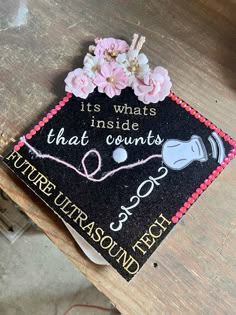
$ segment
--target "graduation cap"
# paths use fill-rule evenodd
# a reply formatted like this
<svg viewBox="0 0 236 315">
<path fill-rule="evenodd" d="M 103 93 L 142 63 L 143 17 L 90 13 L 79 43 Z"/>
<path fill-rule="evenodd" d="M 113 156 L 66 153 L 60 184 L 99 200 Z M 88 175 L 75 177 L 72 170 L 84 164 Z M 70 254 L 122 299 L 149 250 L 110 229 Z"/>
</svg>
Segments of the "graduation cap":
<svg viewBox="0 0 236 315">
<path fill-rule="evenodd" d="M 87 255 L 96 263 L 109 263 L 128 281 L 135 275 L 166 236 L 208 186 L 220 173 L 236 153 L 235 141 L 189 105 L 170 91 L 171 83 L 168 71 L 160 66 L 151 69 L 146 55 L 140 52 L 146 39 L 135 34 L 130 45 L 123 40 L 111 38 L 98 38 L 85 57 L 83 67 L 71 71 L 65 79 L 67 95 L 21 138 L 10 153 L 4 158 L 4 162 L 60 217 Z M 129 120 L 136 128 L 122 129 L 122 123 Z M 118 105 L 124 106 L 129 113 L 115 111 Z M 93 123 L 96 121 L 106 122 L 105 126 Z M 108 122 L 119 122 L 118 128 Z M 29 172 L 35 172 L 34 176 L 29 177 Z M 111 143 L 110 138 L 120 140 Z M 36 175 L 38 180 L 31 180 Z M 124 138 L 127 142 L 120 143 Z M 137 268 L 132 270 L 135 263 Z"/>
</svg>

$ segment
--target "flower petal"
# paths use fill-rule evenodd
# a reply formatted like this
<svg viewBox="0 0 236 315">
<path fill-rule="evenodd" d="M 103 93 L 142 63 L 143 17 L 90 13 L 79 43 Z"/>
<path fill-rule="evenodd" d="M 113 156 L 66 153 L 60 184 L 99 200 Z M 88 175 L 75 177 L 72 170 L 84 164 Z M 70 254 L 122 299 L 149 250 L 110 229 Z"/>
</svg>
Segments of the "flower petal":
<svg viewBox="0 0 236 315">
<path fill-rule="evenodd" d="M 121 53 L 123 54 L 119 54 L 116 59 L 117 62 L 120 63 L 124 63 L 126 61 L 127 57 L 126 53 Z"/>
<path fill-rule="evenodd" d="M 109 96 L 111 98 L 116 95 L 115 90 L 115 89 L 112 84 L 107 84 L 104 90 L 107 96 Z"/>
<path fill-rule="evenodd" d="M 73 80 L 75 76 L 73 70 L 71 73 L 70 71 L 64 81 L 67 85 L 71 85 L 72 81 Z"/>
<path fill-rule="evenodd" d="M 141 65 L 147 64 L 148 63 L 148 59 L 144 53 L 140 53 L 137 58 L 138 59 L 138 63 Z"/>
<path fill-rule="evenodd" d="M 162 86 L 160 93 L 159 92 L 160 101 L 163 101 L 168 94 L 169 94 L 172 84 L 170 80 L 170 78 L 167 82 L 166 80 L 165 82 Z"/>
<path fill-rule="evenodd" d="M 149 70 L 149 65 L 147 64 L 143 64 L 145 65 L 140 65 L 140 69 L 138 75 L 138 76 L 142 76 L 141 77 L 145 75 L 146 74 L 148 74 Z"/>
<path fill-rule="evenodd" d="M 112 74 L 112 68 L 111 64 L 107 63 L 106 63 L 102 65 L 100 70 L 103 77 L 104 76 L 106 78 L 111 76 Z"/>
<path fill-rule="evenodd" d="M 79 68 L 78 68 L 73 71 L 76 77 L 77 76 L 81 76 L 83 73 L 83 69 Z"/>
<path fill-rule="evenodd" d="M 157 93 L 156 95 L 150 94 L 146 94 L 145 97 L 146 104 L 153 103 L 157 103 L 159 100 L 159 96 Z"/>
<path fill-rule="evenodd" d="M 137 58 L 139 52 L 136 50 L 129 50 L 127 55 L 129 60 L 133 60 Z"/>
<path fill-rule="evenodd" d="M 119 90 L 126 88 L 127 86 L 127 79 L 125 83 L 125 81 L 119 81 L 114 84 L 116 89 L 121 89 Z"/>
<path fill-rule="evenodd" d="M 144 74 L 143 79 L 144 83 L 147 85 L 149 85 L 150 77 L 151 72 L 148 72 Z"/>
<path fill-rule="evenodd" d="M 107 83 L 106 79 L 101 75 L 99 74 L 97 74 L 94 79 L 94 84 L 98 85 L 96 86 L 101 86 Z"/>
<path fill-rule="evenodd" d="M 98 86 L 98 90 L 100 93 L 104 93 L 104 86 Z"/>
<path fill-rule="evenodd" d="M 122 79 L 126 77 L 126 76 L 122 67 L 117 66 L 116 68 L 114 67 L 113 69 L 112 76 L 116 78 L 116 80 Z"/>
<path fill-rule="evenodd" d="M 168 73 L 167 69 L 164 68 L 160 66 L 157 66 L 153 71 L 153 73 L 157 74 L 156 73 L 162 74 L 161 75 L 165 78 L 167 75 L 168 77 Z"/>
<path fill-rule="evenodd" d="M 65 87 L 65 91 L 68 92 L 72 93 L 70 92 L 72 92 L 72 88 L 66 85 Z"/>
</svg>

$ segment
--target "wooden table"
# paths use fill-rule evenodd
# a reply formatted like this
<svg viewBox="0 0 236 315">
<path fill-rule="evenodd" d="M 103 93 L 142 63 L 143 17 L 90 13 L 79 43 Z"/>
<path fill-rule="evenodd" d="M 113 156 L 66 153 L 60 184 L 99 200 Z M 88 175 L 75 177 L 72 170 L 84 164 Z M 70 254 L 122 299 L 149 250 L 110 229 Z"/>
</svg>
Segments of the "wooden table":
<svg viewBox="0 0 236 315">
<path fill-rule="evenodd" d="M 88 46 L 96 36 L 112 36 L 129 40 L 134 32 L 146 35 L 147 41 L 143 50 L 150 58 L 152 64 L 159 64 L 168 68 L 173 82 L 173 91 L 236 139 L 236 36 L 236 0 L 199 0 L 147 1 L 63 0 L 19 1 L 19 8 L 16 0 L 6 1 L 0 0 L 0 48 L 1 70 L 0 78 L 1 104 L 0 119 L 1 153 L 27 128 L 36 121 L 51 104 L 55 104 L 64 93 L 64 79 L 68 71 L 80 65 Z M 103 292 L 124 315 L 163 314 L 235 314 L 235 283 L 236 245 L 235 212 L 236 196 L 235 192 L 236 164 L 235 159 L 200 198 L 143 267 L 140 273 L 129 283 L 122 279 L 112 267 L 98 267 L 86 259 L 66 229 L 53 212 L 48 208 L 7 170 L 3 166 L 0 170 L 0 185 L 9 195 L 48 236 L 54 243 L 86 276 L 99 290 Z"/>
</svg>

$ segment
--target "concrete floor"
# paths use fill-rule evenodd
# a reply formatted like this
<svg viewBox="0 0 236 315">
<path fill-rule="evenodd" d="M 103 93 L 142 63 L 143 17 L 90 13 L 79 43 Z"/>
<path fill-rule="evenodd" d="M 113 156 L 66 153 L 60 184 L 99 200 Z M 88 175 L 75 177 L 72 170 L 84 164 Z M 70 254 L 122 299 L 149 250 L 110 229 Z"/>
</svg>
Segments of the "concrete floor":
<svg viewBox="0 0 236 315">
<path fill-rule="evenodd" d="M 30 227 L 12 246 L 5 237 L 0 233 L 0 315 L 63 315 L 68 308 L 74 303 L 93 304 L 105 307 L 111 308 L 110 301 L 94 287 L 88 281 L 79 271 L 53 244 L 44 234 L 33 227 Z M 100 310 L 82 309 L 75 308 L 68 315 L 96 315 L 110 314 Z"/>
</svg>

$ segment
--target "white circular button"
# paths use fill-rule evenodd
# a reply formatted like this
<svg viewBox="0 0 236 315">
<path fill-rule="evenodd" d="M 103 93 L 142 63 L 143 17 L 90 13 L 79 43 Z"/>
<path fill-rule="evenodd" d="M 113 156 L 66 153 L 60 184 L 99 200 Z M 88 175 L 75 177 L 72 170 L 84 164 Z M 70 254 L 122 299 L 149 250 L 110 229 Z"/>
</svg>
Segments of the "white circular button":
<svg viewBox="0 0 236 315">
<path fill-rule="evenodd" d="M 124 162 L 124 160 L 125 162 L 128 156 L 126 149 L 125 149 L 121 147 L 118 147 L 120 148 L 116 148 L 113 152 L 113 155 L 112 156 L 115 162 L 120 163 Z"/>
</svg>

